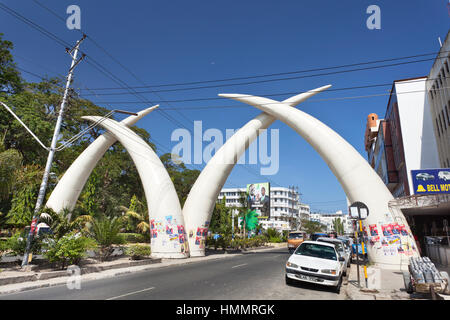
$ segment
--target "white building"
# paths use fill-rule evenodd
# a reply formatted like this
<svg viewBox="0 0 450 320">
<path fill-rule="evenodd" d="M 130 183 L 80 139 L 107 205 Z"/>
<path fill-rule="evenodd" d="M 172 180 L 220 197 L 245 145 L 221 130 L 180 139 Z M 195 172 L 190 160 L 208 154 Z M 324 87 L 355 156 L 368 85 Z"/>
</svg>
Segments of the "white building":
<svg viewBox="0 0 450 320">
<path fill-rule="evenodd" d="M 334 219 L 339 218 L 340 218 L 343 224 L 344 228 L 344 233 L 347 234 L 352 234 L 353 232 L 353 222 L 350 218 L 348 214 L 342 213 L 344 212 L 340 210 L 334 213 L 311 213 L 310 216 L 310 220 L 318 222 L 326 226 L 326 230 L 323 230 L 327 233 L 334 231 L 333 224 Z"/>
<path fill-rule="evenodd" d="M 378 119 L 377 115 L 372 113 L 368 116 L 365 135 L 365 147 L 368 154 L 368 161 L 374 169 L 380 176 L 395 198 L 410 196 L 414 193 L 410 170 L 439 168 L 438 152 L 431 114 L 429 100 L 426 93 L 427 77 L 411 79 L 397 80 L 393 84 L 384 119 Z"/>
<path fill-rule="evenodd" d="M 270 220 L 261 220 L 261 223 L 264 229 L 270 228 L 274 228 L 280 231 L 297 229 L 300 225 L 300 218 L 309 217 L 310 210 L 308 205 L 299 203 L 299 197 L 298 192 L 288 188 L 282 187 L 270 187 Z M 240 207 L 241 205 L 239 201 L 240 195 L 246 193 L 246 188 L 225 188 L 221 190 L 217 200 L 221 200 L 225 197 L 227 206 L 231 207 L 235 206 Z"/>
<path fill-rule="evenodd" d="M 445 40 L 435 61 L 428 76 L 428 80 L 426 85 L 426 89 L 428 94 L 428 99 L 430 106 L 431 116 L 438 149 L 440 168 L 450 168 L 450 66 L 450 31 Z"/>
</svg>

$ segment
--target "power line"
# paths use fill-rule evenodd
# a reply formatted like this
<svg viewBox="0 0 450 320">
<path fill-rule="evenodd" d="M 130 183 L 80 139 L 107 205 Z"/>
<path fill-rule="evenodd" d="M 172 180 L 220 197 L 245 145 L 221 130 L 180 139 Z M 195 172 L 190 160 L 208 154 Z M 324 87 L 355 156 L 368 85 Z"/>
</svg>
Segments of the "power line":
<svg viewBox="0 0 450 320">
<path fill-rule="evenodd" d="M 386 96 L 393 94 L 390 92 L 388 93 L 380 93 L 368 95 L 349 96 L 341 97 L 330 98 L 316 99 L 308 99 L 308 102 L 320 102 L 331 101 L 350 100 L 368 98 Z M 253 108 L 249 105 L 244 104 L 240 105 L 233 105 L 211 106 L 184 107 L 177 108 L 179 110 L 210 110 L 230 108 Z M 397 95 L 414 93 L 427 92 L 427 90 L 414 90 L 416 91 L 396 92 Z M 127 102 L 109 102 L 112 104 L 117 103 L 121 104 L 125 103 L 132 104 L 138 102 L 129 101 Z M 443 87 L 438 89 L 434 89 L 434 91 L 439 91 L 445 89 L 450 89 L 450 87 Z M 174 110 L 174 108 L 167 108 L 164 110 Z M 274 103 L 271 102 L 266 104 L 269 105 Z M 103 102 L 95 102 L 98 103 L 105 103 Z"/>
<path fill-rule="evenodd" d="M 338 88 L 332 88 L 325 91 L 322 93 L 327 93 L 331 92 L 351 90 L 362 89 L 387 86 L 392 86 L 392 82 L 390 83 L 384 83 L 374 84 L 362 86 L 358 86 Z M 190 102 L 197 101 L 208 101 L 223 100 L 223 97 L 205 97 L 201 98 L 186 99 L 170 100 L 166 100 L 154 101 L 160 103 L 172 102 L 173 103 Z M 275 93 L 267 94 L 269 93 L 257 94 L 252 94 L 258 96 L 261 95 L 271 97 L 277 96 L 296 95 L 300 92 L 285 92 L 283 93 Z M 133 101 L 115 101 L 111 102 L 97 102 L 100 103 L 112 103 L 116 104 L 121 103 L 136 103 Z M 423 79 L 411 80 L 408 82 L 416 82 L 425 81 Z M 425 80 L 427 81 L 438 80 L 438 78 L 433 79 L 429 78 Z M 103 94 L 96 94 L 97 96 L 101 96 Z M 307 92 L 314 92 L 314 90 L 311 90 Z M 88 95 L 83 94 L 84 97 Z M 445 79 L 450 77 L 444 77 Z"/>
<path fill-rule="evenodd" d="M 92 64 L 89 60 L 85 61 L 95 68 L 100 72 L 112 80 L 120 85 L 125 85 L 122 88 L 132 92 L 137 97 L 143 100 L 143 102 L 149 102 L 147 99 L 141 96 L 124 82 L 109 71 L 99 63 L 91 57 L 89 57 L 92 62 Z M 46 30 L 42 27 L 21 15 L 15 11 L 7 7 L 2 4 L 0 4 L 2 8 L 13 15 L 20 20 L 24 22 L 28 21 L 30 26 L 41 31 L 45 35 L 56 41 L 61 44 L 65 45 L 65 41 L 57 37 L 57 36 Z M 160 110 L 165 117 L 169 120 L 185 128 L 189 131 L 190 130 L 162 110 Z M 87 56 L 84 52 L 83 54 L 87 57 Z M 192 121 L 188 119 L 191 124 Z"/>
<path fill-rule="evenodd" d="M 292 74 L 304 73 L 316 71 L 320 71 L 336 69 L 345 68 L 363 65 L 373 64 L 385 62 L 402 60 L 426 56 L 432 55 L 439 54 L 439 52 L 435 52 L 431 53 L 427 53 L 388 59 L 370 61 L 329 67 L 315 68 L 306 70 L 302 70 L 287 72 L 268 74 L 251 76 L 220 79 L 189 82 L 176 83 L 168 84 L 150 85 L 135 87 L 136 89 L 149 88 L 165 87 L 207 83 L 222 82 L 260 78 L 276 76 Z M 107 88 L 92 88 L 97 91 L 104 90 L 115 90 L 121 88 L 117 88 L 111 87 Z M 415 61 L 418 62 L 433 60 L 436 58 L 421 60 Z M 278 79 L 272 79 L 271 81 L 278 81 Z M 186 88 L 179 90 L 187 90 Z M 444 52 L 450 52 L 450 51 L 441 51 Z"/>
<path fill-rule="evenodd" d="M 282 81 L 302 79 L 322 76 L 338 74 L 360 71 L 377 69 L 408 64 L 417 63 L 435 60 L 434 58 L 429 59 L 424 59 L 385 65 L 361 68 L 324 73 L 292 77 L 289 77 L 274 79 L 263 80 L 247 82 L 236 83 L 215 85 L 196 87 L 180 88 L 173 89 L 155 90 L 151 91 L 152 93 L 159 92 L 174 92 L 194 90 L 214 88 L 222 87 L 239 86 L 244 85 L 265 83 L 277 81 Z M 104 93 L 100 95 L 122 95 L 128 93 Z M 140 91 L 136 93 L 150 93 L 147 91 Z M 441 58 L 435 58 L 440 60 Z"/>
<path fill-rule="evenodd" d="M 102 46 L 90 36 L 88 36 L 88 40 L 89 40 L 98 48 L 105 54 L 122 68 L 126 71 L 135 79 L 139 82 L 143 84 L 145 83 L 134 73 L 117 59 L 111 54 Z M 65 22 L 65 19 L 52 10 L 36 0 L 32 0 L 41 7 L 48 11 L 62 21 Z M 188 121 L 191 122 L 193 121 L 188 118 L 182 113 L 177 111 L 178 115 L 179 114 Z M 159 99 L 163 99 L 162 97 L 157 94 L 154 95 L 157 95 Z M 131 89 L 132 87 L 126 85 L 126 87 Z M 80 29 L 79 32 L 83 33 Z M 165 116 L 169 117 L 171 116 L 167 115 Z"/>
</svg>

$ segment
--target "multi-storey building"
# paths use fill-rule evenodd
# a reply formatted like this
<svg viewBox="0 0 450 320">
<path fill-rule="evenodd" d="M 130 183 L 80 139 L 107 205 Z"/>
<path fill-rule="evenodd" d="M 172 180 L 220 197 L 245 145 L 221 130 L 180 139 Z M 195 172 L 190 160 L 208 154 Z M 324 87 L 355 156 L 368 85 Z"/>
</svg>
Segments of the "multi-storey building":
<svg viewBox="0 0 450 320">
<path fill-rule="evenodd" d="M 365 134 L 365 148 L 368 154 L 368 161 L 383 180 L 395 198 L 414 194 L 412 178 L 410 174 L 411 170 L 437 168 L 439 164 L 436 141 L 433 129 L 429 104 L 425 91 L 427 77 L 408 79 L 394 81 L 384 119 L 378 119 L 377 115 L 372 113 L 368 116 Z"/>
<path fill-rule="evenodd" d="M 342 213 L 344 211 L 340 210 L 334 213 L 311 213 L 310 218 L 311 221 L 315 221 L 320 223 L 326 226 L 326 230 L 323 230 L 328 233 L 334 231 L 334 220 L 338 218 L 340 219 L 343 225 L 344 229 L 344 234 L 353 234 L 353 222 L 350 218 L 348 214 Z"/>
<path fill-rule="evenodd" d="M 445 235 L 446 226 L 450 218 L 450 194 L 422 194 L 420 189 L 414 191 L 413 184 L 412 170 L 445 168 L 450 166 L 450 118 L 450 93 L 448 89 L 449 63 L 450 40 L 448 36 L 436 60 L 428 77 L 394 81 L 388 103 L 384 119 L 379 119 L 375 113 L 368 116 L 364 140 L 369 162 L 390 190 L 395 199 L 390 201 L 388 205 L 391 210 L 401 210 L 405 216 L 414 235 L 418 238 L 423 254 L 427 254 L 425 237 L 432 235 Z"/>
<path fill-rule="evenodd" d="M 302 215 L 305 216 L 309 215 L 309 206 L 305 204 L 301 204 L 299 201 L 299 194 L 292 189 L 284 187 L 270 187 L 270 219 L 261 219 L 261 223 L 264 229 L 270 228 L 274 228 L 279 231 L 297 229 L 300 225 L 300 220 Z M 241 205 L 239 200 L 241 196 L 246 194 L 246 188 L 225 188 L 221 190 L 217 200 L 222 200 L 225 196 L 226 205 L 230 207 L 240 207 Z"/>
<path fill-rule="evenodd" d="M 426 88 L 431 112 L 433 127 L 436 139 L 440 165 L 440 168 L 450 168 L 450 65 L 450 32 L 449 32 L 432 67 L 428 77 Z"/>
</svg>

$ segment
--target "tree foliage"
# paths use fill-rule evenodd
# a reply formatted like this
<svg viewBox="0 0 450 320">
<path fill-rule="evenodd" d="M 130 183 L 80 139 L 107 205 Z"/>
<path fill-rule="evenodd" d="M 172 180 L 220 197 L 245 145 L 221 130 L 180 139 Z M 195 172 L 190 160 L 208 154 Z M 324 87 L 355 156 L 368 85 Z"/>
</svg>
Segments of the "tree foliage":
<svg viewBox="0 0 450 320">
<path fill-rule="evenodd" d="M 125 212 L 128 219 L 128 232 L 148 235 L 149 231 L 148 213 L 145 196 L 137 170 L 129 154 L 120 143 L 114 143 L 97 164 L 80 195 L 76 208 L 71 212 L 64 212 L 58 217 L 51 215 L 49 225 L 54 228 L 59 238 L 72 231 L 87 228 L 93 223 L 97 231 L 93 231 L 99 239 L 106 239 L 101 230 L 107 228 L 104 219 L 112 220 Z M 22 126 L 6 109 L 0 106 L 0 229 L 11 228 L 20 229 L 30 224 L 48 153 Z M 0 34 L 0 100 L 9 106 L 13 111 L 39 138 L 46 146 L 50 145 L 63 94 L 64 78 L 47 78 L 35 83 L 25 81 L 21 77 L 11 52 L 14 45 Z M 104 116 L 109 110 L 79 96 L 75 90 L 70 90 L 62 124 L 59 141 L 66 141 L 88 127 L 91 123 L 82 119 L 85 115 Z M 61 178 L 73 162 L 87 146 L 105 131 L 98 126 L 89 130 L 87 134 L 74 142 L 71 146 L 56 153 L 51 169 L 52 177 Z M 185 165 L 173 159 L 169 153 L 159 157 L 170 175 L 182 206 L 201 171 L 187 169 Z M 149 132 L 134 125 L 132 130 L 156 151 Z M 45 203 L 59 180 L 51 177 L 48 182 Z M 86 221 L 89 215 L 96 223 Z"/>
<path fill-rule="evenodd" d="M 301 220 L 302 230 L 303 230 L 309 234 L 312 234 L 324 231 L 326 228 L 326 226 L 320 223 L 321 222 L 306 220 L 308 219 L 303 219 Z"/>
</svg>

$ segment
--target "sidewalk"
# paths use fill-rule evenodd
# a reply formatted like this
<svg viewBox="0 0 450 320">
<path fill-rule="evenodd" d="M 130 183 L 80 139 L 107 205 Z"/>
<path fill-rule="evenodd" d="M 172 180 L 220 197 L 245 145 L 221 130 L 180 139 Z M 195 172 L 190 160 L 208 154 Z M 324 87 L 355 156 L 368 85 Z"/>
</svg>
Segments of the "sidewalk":
<svg viewBox="0 0 450 320">
<path fill-rule="evenodd" d="M 363 266 L 360 266 L 360 280 L 361 290 L 358 286 L 358 279 L 357 266 L 353 263 L 350 270 L 348 278 L 348 284 L 346 287 L 346 294 L 350 300 L 413 300 L 413 298 L 405 291 L 404 286 L 403 276 L 401 271 L 389 270 L 382 269 L 375 267 L 367 267 L 368 281 L 368 288 L 366 288 Z"/>
<path fill-rule="evenodd" d="M 152 259 L 154 262 L 148 261 L 151 259 L 134 261 L 134 262 L 125 258 L 110 262 L 109 266 L 116 265 L 116 268 L 108 268 L 107 264 L 100 268 L 88 270 L 84 272 L 82 267 L 81 281 L 86 281 L 95 280 L 113 277 L 120 275 L 158 268 L 187 264 L 219 259 L 225 259 L 246 254 L 277 248 L 288 248 L 286 243 L 270 244 L 267 248 L 249 249 L 241 252 L 231 253 L 220 250 L 216 252 L 212 251 L 207 256 L 201 257 L 196 257 L 184 259 Z M 0 294 L 9 294 L 23 291 L 55 286 L 66 285 L 70 277 L 66 270 L 52 272 L 57 273 L 56 277 L 50 278 L 47 276 L 36 276 L 34 279 L 35 272 L 20 272 L 20 275 L 15 274 L 16 277 L 25 276 L 31 278 L 17 279 L 18 283 L 11 283 L 0 286 Z M 5 278 L 6 272 L 0 272 L 0 279 Z M 12 276 L 11 271 L 7 271 L 10 277 Z"/>
</svg>

